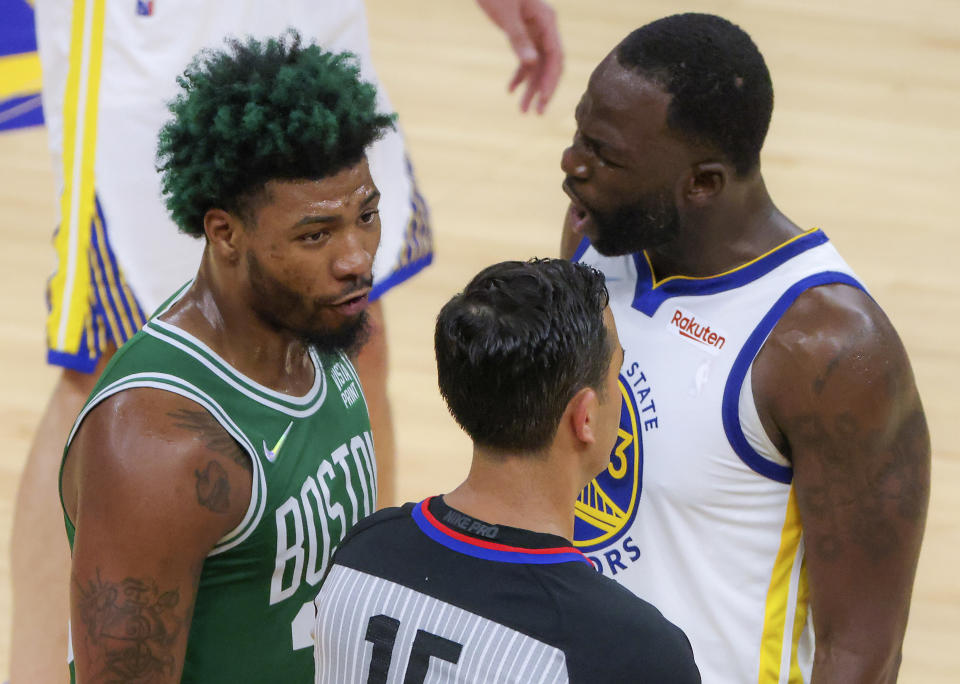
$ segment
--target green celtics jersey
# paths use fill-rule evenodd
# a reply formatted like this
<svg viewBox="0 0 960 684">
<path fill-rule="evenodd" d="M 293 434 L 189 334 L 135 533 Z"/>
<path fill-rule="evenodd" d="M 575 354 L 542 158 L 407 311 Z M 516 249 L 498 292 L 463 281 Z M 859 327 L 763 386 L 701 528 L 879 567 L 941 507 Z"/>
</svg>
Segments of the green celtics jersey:
<svg viewBox="0 0 960 684">
<path fill-rule="evenodd" d="M 182 682 L 313 682 L 313 602 L 335 549 L 351 526 L 374 510 L 376 499 L 375 459 L 366 405 L 355 370 L 345 355 L 322 356 L 311 350 L 316 379 L 308 394 L 296 398 L 267 388 L 242 375 L 199 340 L 176 327 L 154 318 L 114 356 L 77 420 L 69 439 L 91 409 L 109 396 L 130 388 L 152 388 L 172 392 L 196 402 L 214 417 L 250 456 L 253 470 L 251 500 L 243 521 L 214 546 L 203 566 L 185 657 Z M 75 530 L 67 518 L 67 532 L 72 548 Z"/>
</svg>

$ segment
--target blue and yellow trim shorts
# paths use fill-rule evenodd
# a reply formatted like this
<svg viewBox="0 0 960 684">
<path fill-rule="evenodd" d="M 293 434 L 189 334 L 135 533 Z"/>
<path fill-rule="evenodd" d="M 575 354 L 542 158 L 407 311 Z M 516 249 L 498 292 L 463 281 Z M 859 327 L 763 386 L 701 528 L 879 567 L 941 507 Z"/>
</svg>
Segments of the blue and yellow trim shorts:
<svg viewBox="0 0 960 684">
<path fill-rule="evenodd" d="M 108 240 L 106 223 L 94 189 L 94 162 L 96 147 L 98 96 L 103 54 L 104 1 L 74 2 L 71 26 L 69 64 L 63 103 L 63 188 L 60 203 L 60 223 L 54 238 L 58 267 L 49 281 L 47 295 L 48 309 L 47 334 L 49 363 L 84 372 L 92 372 L 108 344 L 120 346 L 143 325 L 145 317 L 124 278 Z"/>
<path fill-rule="evenodd" d="M 80 244 L 76 237 L 72 240 L 60 240 L 63 230 L 62 224 L 55 237 L 55 244 L 63 243 L 67 250 L 66 256 L 58 249 L 58 263 L 70 266 L 69 273 L 59 270 L 50 280 L 48 286 L 48 363 L 87 373 L 93 372 L 100 357 L 110 345 L 118 348 L 135 334 L 144 324 L 146 317 L 124 278 L 109 243 L 104 218 L 98 201 L 94 198 L 94 210 L 89 230 L 85 231 L 86 245 Z M 87 294 L 82 299 L 74 294 L 83 290 Z"/>
</svg>

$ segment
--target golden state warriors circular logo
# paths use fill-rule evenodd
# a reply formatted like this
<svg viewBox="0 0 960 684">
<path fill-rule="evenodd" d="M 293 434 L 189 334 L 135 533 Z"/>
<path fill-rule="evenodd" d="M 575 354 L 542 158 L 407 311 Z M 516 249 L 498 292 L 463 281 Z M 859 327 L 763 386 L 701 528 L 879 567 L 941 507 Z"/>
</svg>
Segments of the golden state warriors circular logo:
<svg viewBox="0 0 960 684">
<path fill-rule="evenodd" d="M 617 379 L 622 402 L 620 422 L 617 439 L 607 469 L 590 482 L 578 497 L 575 507 L 574 545 L 584 551 L 589 551 L 606 546 L 617 540 L 630 526 L 636 514 L 642 487 L 643 448 L 638 422 L 638 410 L 634 397 L 622 375 Z"/>
</svg>

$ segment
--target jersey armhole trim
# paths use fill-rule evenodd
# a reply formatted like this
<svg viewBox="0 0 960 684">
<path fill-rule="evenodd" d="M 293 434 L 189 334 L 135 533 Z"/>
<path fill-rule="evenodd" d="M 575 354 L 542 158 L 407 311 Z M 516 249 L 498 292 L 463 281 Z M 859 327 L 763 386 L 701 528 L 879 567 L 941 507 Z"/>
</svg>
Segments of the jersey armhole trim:
<svg viewBox="0 0 960 684">
<path fill-rule="evenodd" d="M 804 291 L 814 287 L 830 284 L 845 284 L 867 292 L 862 284 L 850 275 L 837 271 L 826 271 L 803 278 L 793 285 L 778 299 L 749 336 L 733 364 L 724 389 L 721 410 L 723 427 L 730 446 L 745 464 L 760 475 L 784 484 L 791 484 L 793 476 L 792 467 L 780 465 L 771 461 L 760 454 L 749 444 L 740 424 L 739 405 L 740 394 L 747 372 L 765 341 L 785 312 Z"/>
<path fill-rule="evenodd" d="M 204 408 L 250 456 L 253 472 L 249 505 L 242 521 L 218 541 L 206 556 L 210 557 L 222 553 L 240 544 L 256 529 L 264 512 L 267 498 L 265 473 L 257 451 L 239 428 L 216 401 L 194 386 L 175 376 L 161 373 L 139 373 L 123 377 L 103 388 L 86 404 L 75 422 L 67 440 L 64 457 L 61 462 L 61 475 L 58 482 L 62 507 L 62 473 L 66 452 L 82 422 L 92 409 L 106 399 L 124 390 L 136 388 L 148 388 L 171 392 L 190 400 Z"/>
<path fill-rule="evenodd" d="M 433 253 L 431 251 L 417 259 L 402 266 L 393 271 L 386 277 L 382 280 L 375 282 L 368 297 L 369 301 L 373 302 L 378 300 L 390 290 L 416 275 L 422 270 L 431 265 L 433 261 Z"/>
<path fill-rule="evenodd" d="M 772 462 L 788 467 L 790 466 L 790 460 L 783 455 L 773 442 L 762 425 L 752 391 L 752 363 L 747 368 L 745 377 L 741 385 L 738 402 L 739 412 L 739 420 L 741 427 L 750 426 L 757 434 L 751 434 L 751 430 L 744 428 L 744 433 L 748 442 L 760 455 Z"/>
</svg>

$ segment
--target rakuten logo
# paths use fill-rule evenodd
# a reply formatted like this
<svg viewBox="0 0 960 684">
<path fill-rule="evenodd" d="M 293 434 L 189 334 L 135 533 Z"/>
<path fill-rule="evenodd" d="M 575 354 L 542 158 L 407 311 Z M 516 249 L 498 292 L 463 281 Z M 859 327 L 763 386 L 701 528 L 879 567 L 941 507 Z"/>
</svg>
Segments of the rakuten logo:
<svg viewBox="0 0 960 684">
<path fill-rule="evenodd" d="M 668 331 L 697 344 L 701 348 L 711 353 L 716 354 L 722 349 L 726 341 L 723 335 L 700 321 L 691 313 L 678 308 L 674 312 L 668 326 Z"/>
</svg>

